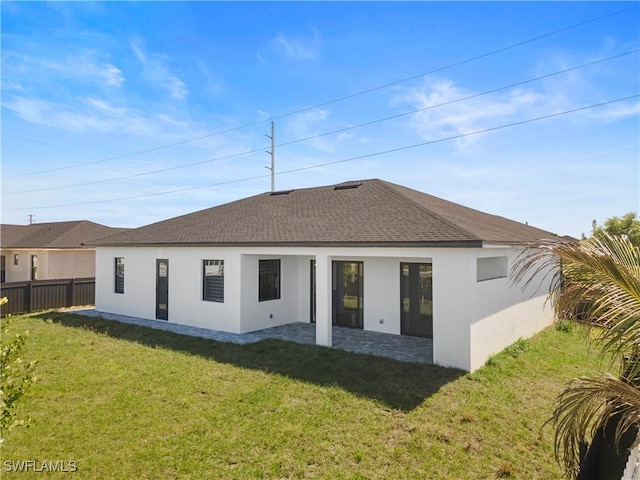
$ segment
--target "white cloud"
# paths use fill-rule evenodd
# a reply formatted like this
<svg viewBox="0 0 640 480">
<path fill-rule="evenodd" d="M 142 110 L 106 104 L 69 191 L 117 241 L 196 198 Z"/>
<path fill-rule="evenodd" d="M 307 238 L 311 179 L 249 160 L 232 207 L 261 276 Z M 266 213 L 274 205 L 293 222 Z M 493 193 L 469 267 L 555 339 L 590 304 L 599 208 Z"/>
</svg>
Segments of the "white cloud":
<svg viewBox="0 0 640 480">
<path fill-rule="evenodd" d="M 261 110 L 257 110 L 256 112 L 260 118 L 264 120 L 270 118 L 271 116 L 270 114 L 266 112 Z"/>
<path fill-rule="evenodd" d="M 25 91 L 25 87 L 19 82 L 13 80 L 3 79 L 2 84 L 2 90 L 5 91 L 14 91 L 23 92 Z"/>
<path fill-rule="evenodd" d="M 227 90 L 224 86 L 224 82 L 220 78 L 220 77 L 211 71 L 206 62 L 202 61 L 200 58 L 196 58 L 195 62 L 201 74 L 204 78 L 204 85 L 200 85 L 208 94 L 212 96 L 217 97 L 224 93 Z"/>
<path fill-rule="evenodd" d="M 103 79 L 105 83 L 112 86 L 119 87 L 123 84 L 125 80 L 122 74 L 122 71 L 113 65 L 109 64 L 103 64 L 105 65 L 98 66 L 95 71 L 96 76 Z"/>
<path fill-rule="evenodd" d="M 189 93 L 186 85 L 182 80 L 170 73 L 166 65 L 166 60 L 164 56 L 155 53 L 150 54 L 144 51 L 141 46 L 133 41 L 131 48 L 135 55 L 143 66 L 145 74 L 152 83 L 166 89 L 173 98 L 180 100 L 184 100 Z"/>
<path fill-rule="evenodd" d="M 140 114 L 126 109 L 114 107 L 103 101 L 92 98 L 82 98 L 80 104 L 71 105 L 52 102 L 35 98 L 20 97 L 3 102 L 3 106 L 29 122 L 68 131 L 83 132 L 93 131 L 103 133 L 119 132 L 140 135 L 146 135 L 157 134 L 159 129 L 152 121 Z"/>
<path fill-rule="evenodd" d="M 634 102 L 628 102 L 611 104 L 601 109 L 597 109 L 591 112 L 591 117 L 607 121 L 617 120 L 640 115 L 640 102 L 636 101 Z"/>
<path fill-rule="evenodd" d="M 629 69 L 634 67 L 631 58 L 621 58 L 613 62 L 605 62 L 579 69 L 574 69 L 555 75 L 550 74 L 594 61 L 594 57 L 564 52 L 547 55 L 532 67 L 530 75 L 547 77 L 513 88 L 508 88 L 489 94 L 483 94 L 480 90 L 469 88 L 471 80 L 463 85 L 446 78 L 429 79 L 420 85 L 412 88 L 403 88 L 391 101 L 391 106 L 407 110 L 407 104 L 413 109 L 426 109 L 407 118 L 414 131 L 427 141 L 460 135 L 584 107 L 621 96 L 621 86 L 630 82 Z M 640 105 L 635 99 L 555 117 L 560 121 L 576 124 L 596 124 L 616 121 L 639 115 Z M 461 150 L 479 141 L 485 135 L 479 134 L 457 139 L 456 146 Z M 595 58 L 604 58 L 612 52 L 604 52 Z M 637 82 L 632 79 L 630 84 L 637 86 Z M 494 88 L 502 86 L 498 83 Z"/>
<path fill-rule="evenodd" d="M 88 105 L 93 107 L 98 110 L 113 115 L 126 115 L 126 110 L 122 108 L 115 107 L 105 101 L 100 100 L 93 98 L 88 97 L 81 100 Z"/>
<path fill-rule="evenodd" d="M 535 110 L 539 110 L 540 106 L 548 103 L 549 99 L 530 89 L 520 88 L 502 93 L 474 97 L 477 93 L 458 86 L 451 80 L 447 79 L 428 80 L 420 87 L 409 89 L 392 100 L 392 106 L 408 104 L 417 110 L 422 110 L 410 116 L 412 125 L 424 139 L 431 140 L 468 134 L 526 118 Z M 480 134 L 459 138 L 456 141 L 457 148 L 461 150 L 478 141 Z"/>
<path fill-rule="evenodd" d="M 185 99 L 189 92 L 186 87 L 185 83 L 179 79 L 175 77 L 171 77 L 167 79 L 167 87 L 170 92 L 172 97 L 181 100 Z"/>
<path fill-rule="evenodd" d="M 101 54 L 93 50 L 86 50 L 77 52 L 64 58 L 45 58 L 38 56 L 26 55 L 13 55 L 4 59 L 3 66 L 5 79 L 3 79 L 3 89 L 13 85 L 20 86 L 12 89 L 26 90 L 29 86 L 38 85 L 47 80 L 54 82 L 60 79 L 64 79 L 66 83 L 72 82 L 85 83 L 96 83 L 100 86 L 115 87 L 121 87 L 125 81 L 122 71 L 116 66 L 101 59 Z"/>
<path fill-rule="evenodd" d="M 316 109 L 310 111 L 304 112 L 295 116 L 286 126 L 287 131 L 294 136 L 295 139 L 307 138 L 317 134 L 317 126 L 329 118 L 331 113 L 328 110 Z M 319 137 L 309 141 L 309 145 L 316 149 L 329 153 L 334 153 L 334 146 L 323 137 Z"/>
<path fill-rule="evenodd" d="M 147 60 L 146 56 L 142 50 L 137 44 L 133 43 L 132 42 L 131 47 L 135 55 L 142 64 L 146 64 Z"/>
<path fill-rule="evenodd" d="M 316 30 L 312 29 L 310 35 L 303 36 L 299 35 L 290 35 L 280 32 L 272 39 L 271 43 L 276 51 L 285 57 L 290 60 L 302 61 L 315 60 L 319 54 L 320 48 L 320 44 L 319 37 Z"/>
</svg>

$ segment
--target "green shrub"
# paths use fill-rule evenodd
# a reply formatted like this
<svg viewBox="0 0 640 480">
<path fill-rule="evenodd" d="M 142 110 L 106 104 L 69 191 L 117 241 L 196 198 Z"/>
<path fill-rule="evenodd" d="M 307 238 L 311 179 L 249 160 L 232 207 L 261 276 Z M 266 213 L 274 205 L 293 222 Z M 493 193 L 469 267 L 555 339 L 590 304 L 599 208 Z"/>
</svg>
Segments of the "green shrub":
<svg viewBox="0 0 640 480">
<path fill-rule="evenodd" d="M 30 420 L 17 420 L 17 409 L 19 401 L 24 395 L 29 387 L 37 379 L 33 374 L 36 361 L 24 362 L 21 355 L 26 343 L 28 332 L 21 333 L 11 336 L 8 332 L 10 317 L 0 318 L 0 329 L 2 340 L 0 351 L 0 442 L 3 442 L 7 431 L 17 426 L 27 425 Z M 0 305 L 7 303 L 7 298 L 0 299 Z"/>
<path fill-rule="evenodd" d="M 555 329 L 560 332 L 569 333 L 573 331 L 573 326 L 574 326 L 572 321 L 565 319 L 559 319 L 555 324 Z"/>
<path fill-rule="evenodd" d="M 511 345 L 505 348 L 504 351 L 505 354 L 513 357 L 514 358 L 518 358 L 521 354 L 525 352 L 528 346 L 528 340 L 520 338 Z"/>
</svg>

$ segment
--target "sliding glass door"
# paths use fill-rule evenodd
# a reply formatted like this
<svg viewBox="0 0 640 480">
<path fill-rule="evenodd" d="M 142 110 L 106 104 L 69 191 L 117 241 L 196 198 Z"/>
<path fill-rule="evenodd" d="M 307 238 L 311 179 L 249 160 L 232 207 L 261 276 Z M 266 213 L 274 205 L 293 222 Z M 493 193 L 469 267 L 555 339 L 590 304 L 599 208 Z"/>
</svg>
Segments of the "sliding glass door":
<svg viewBox="0 0 640 480">
<path fill-rule="evenodd" d="M 401 334 L 406 335 L 433 338 L 433 309 L 432 286 L 432 264 L 412 263 L 401 263 Z"/>
</svg>

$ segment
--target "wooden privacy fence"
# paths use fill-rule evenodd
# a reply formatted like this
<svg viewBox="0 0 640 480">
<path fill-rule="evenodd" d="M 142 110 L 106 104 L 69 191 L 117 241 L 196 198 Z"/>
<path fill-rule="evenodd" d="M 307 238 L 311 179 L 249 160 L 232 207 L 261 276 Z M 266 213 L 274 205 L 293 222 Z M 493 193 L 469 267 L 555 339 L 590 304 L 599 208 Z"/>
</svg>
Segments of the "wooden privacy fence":
<svg viewBox="0 0 640 480">
<path fill-rule="evenodd" d="M 76 278 L 74 279 L 45 280 L 5 283 L 0 286 L 0 297 L 8 297 L 8 303 L 2 306 L 1 315 L 28 313 L 35 311 L 83 305 L 95 305 L 95 278 Z"/>
</svg>

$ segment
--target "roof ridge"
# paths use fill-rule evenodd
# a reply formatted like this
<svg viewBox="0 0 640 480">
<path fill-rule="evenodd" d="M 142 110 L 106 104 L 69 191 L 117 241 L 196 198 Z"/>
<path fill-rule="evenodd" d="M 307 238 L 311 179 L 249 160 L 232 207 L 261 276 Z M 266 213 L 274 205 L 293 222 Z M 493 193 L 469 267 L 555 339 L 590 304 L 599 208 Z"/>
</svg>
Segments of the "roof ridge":
<svg viewBox="0 0 640 480">
<path fill-rule="evenodd" d="M 93 242 L 93 245 L 197 245 L 201 244 L 238 245 L 295 245 L 364 244 L 379 245 L 422 244 L 436 246 L 482 246 L 484 242 L 519 243 L 531 241 L 540 237 L 541 231 L 530 229 L 517 222 L 482 212 L 414 189 L 376 178 L 350 181 L 341 184 L 362 184 L 358 187 L 336 192 L 335 184 L 297 188 L 289 195 L 272 196 L 269 191 L 147 225 Z"/>
<path fill-rule="evenodd" d="M 75 248 L 81 246 L 87 241 L 91 241 L 98 236 L 105 236 L 115 228 L 87 220 L 69 220 L 67 221 L 37 223 L 26 225 L 14 225 L 2 224 L 3 229 L 8 227 L 8 232 L 3 231 L 0 241 L 1 248 Z M 9 233 L 9 237 L 5 234 Z"/>
<path fill-rule="evenodd" d="M 481 240 L 478 236 L 467 230 L 456 225 L 439 214 L 436 213 L 415 201 L 402 193 L 395 188 L 396 187 L 406 188 L 410 190 L 413 190 L 384 180 L 374 179 L 372 181 L 381 183 L 389 190 L 404 201 L 413 205 L 422 211 L 436 218 L 459 233 L 465 234 L 474 240 Z M 414 190 L 417 193 L 427 196 L 431 196 L 428 194 Z"/>
</svg>

